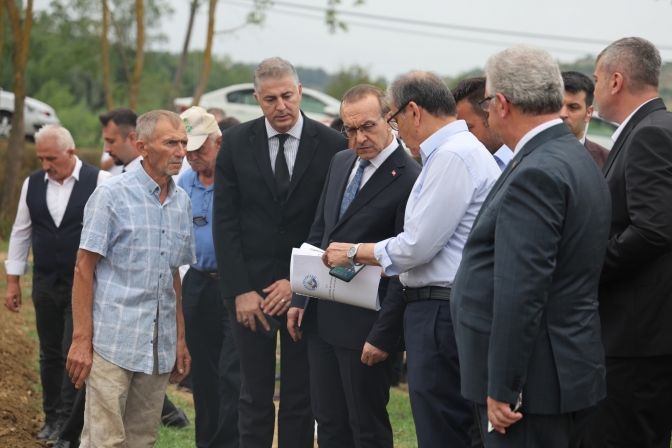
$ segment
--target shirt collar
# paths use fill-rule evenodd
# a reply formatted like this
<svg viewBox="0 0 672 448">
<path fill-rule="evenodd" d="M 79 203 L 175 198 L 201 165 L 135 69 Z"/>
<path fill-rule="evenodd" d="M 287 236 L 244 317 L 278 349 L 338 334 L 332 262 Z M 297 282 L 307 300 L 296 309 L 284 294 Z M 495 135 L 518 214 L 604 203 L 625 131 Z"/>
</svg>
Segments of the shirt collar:
<svg viewBox="0 0 672 448">
<path fill-rule="evenodd" d="M 504 165 L 508 165 L 509 162 L 513 156 L 513 153 L 509 147 L 505 145 L 502 145 L 493 155 L 503 162 Z"/>
<path fill-rule="evenodd" d="M 420 152 L 424 162 L 441 144 L 456 133 L 469 131 L 465 120 L 457 120 L 438 130 L 424 141 L 420 145 Z"/>
<path fill-rule="evenodd" d="M 516 155 L 520 150 L 526 144 L 533 138 L 540 133 L 549 128 L 558 124 L 563 123 L 560 118 L 556 118 L 548 121 L 539 125 L 531 130 L 522 137 L 514 149 L 513 154 Z"/>
<path fill-rule="evenodd" d="M 627 124 L 635 113 L 642 107 L 646 104 L 660 97 L 656 97 L 649 100 L 643 103 L 630 114 L 620 125 L 612 135 L 611 139 L 615 142 L 618 138 L 622 132 L 622 131 Z"/>
<path fill-rule="evenodd" d="M 138 166 L 132 171 L 135 175 L 144 189 L 150 194 L 156 194 L 158 189 L 160 192 L 160 187 L 147 173 L 142 165 L 142 163 L 138 162 Z M 175 184 L 171 176 L 168 180 L 167 188 L 168 190 L 168 195 L 170 198 L 174 194 L 175 188 Z"/>
<path fill-rule="evenodd" d="M 124 166 L 124 168 L 126 172 L 135 170 L 139 166 L 141 165 L 141 161 L 143 160 L 143 156 L 139 156 L 134 159 Z"/>
<path fill-rule="evenodd" d="M 303 124 L 304 123 L 303 114 L 299 113 L 299 118 L 295 124 L 287 133 L 291 136 L 299 140 L 301 136 Z M 267 118 L 265 118 L 265 123 L 267 134 L 269 139 L 281 133 L 274 129 L 271 125 Z"/>
<path fill-rule="evenodd" d="M 63 182 L 67 181 L 69 178 L 73 178 L 77 181 L 79 180 L 79 176 L 82 165 L 82 161 L 76 156 L 75 157 L 76 161 L 75 166 L 71 175 L 66 178 Z M 48 174 L 45 172 L 44 180 L 45 184 L 50 178 Z M 56 182 L 53 178 L 52 181 Z"/>
<path fill-rule="evenodd" d="M 399 144 L 395 138 L 393 138 L 391 143 L 375 157 L 372 159 L 370 159 L 371 164 L 377 169 L 381 166 L 390 155 L 395 151 Z"/>
<path fill-rule="evenodd" d="M 586 139 L 587 137 L 586 138 L 586 134 L 585 131 L 581 139 L 579 140 L 581 144 L 585 146 Z"/>
</svg>

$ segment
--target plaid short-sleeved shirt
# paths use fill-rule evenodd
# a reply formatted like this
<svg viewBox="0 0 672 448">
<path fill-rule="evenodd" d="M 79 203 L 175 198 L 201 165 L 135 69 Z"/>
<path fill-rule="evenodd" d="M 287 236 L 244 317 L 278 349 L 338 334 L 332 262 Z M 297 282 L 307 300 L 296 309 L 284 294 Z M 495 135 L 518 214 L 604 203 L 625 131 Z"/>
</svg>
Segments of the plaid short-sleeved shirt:
<svg viewBox="0 0 672 448">
<path fill-rule="evenodd" d="M 113 178 L 100 185 L 91 196 L 85 208 L 80 248 L 102 255 L 94 272 L 93 323 L 93 348 L 100 356 L 124 369 L 151 374 L 153 370 L 153 332 L 158 309 L 158 373 L 166 373 L 172 370 L 176 357 L 176 299 L 172 278 L 179 266 L 196 263 L 193 232 L 191 203 L 186 193 L 169 179 L 168 195 L 163 204 L 159 200 L 160 187 L 149 176 L 141 165 L 135 170 Z"/>
</svg>

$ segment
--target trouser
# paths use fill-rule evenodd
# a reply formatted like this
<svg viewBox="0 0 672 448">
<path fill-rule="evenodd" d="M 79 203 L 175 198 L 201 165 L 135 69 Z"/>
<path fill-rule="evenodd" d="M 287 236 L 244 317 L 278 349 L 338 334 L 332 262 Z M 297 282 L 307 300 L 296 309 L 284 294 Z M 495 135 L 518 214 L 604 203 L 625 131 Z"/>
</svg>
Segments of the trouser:
<svg viewBox="0 0 672 448">
<path fill-rule="evenodd" d="M 46 423 L 53 423 L 59 418 L 65 419 L 70 415 L 76 391 L 74 385 L 70 379 L 65 366 L 72 339 L 73 328 L 71 295 L 72 285 L 59 279 L 54 286 L 34 275 L 32 296 L 36 317 L 36 324 L 40 348 L 40 374 L 42 386 L 43 406 Z"/>
<path fill-rule="evenodd" d="M 312 407 L 318 426 L 318 439 L 320 448 L 393 448 L 392 429 L 386 407 L 389 401 L 389 391 L 394 360 L 394 353 L 384 361 L 369 366 L 361 362 L 362 351 L 333 346 L 322 339 L 318 332 L 307 335 L 308 353 L 310 368 L 311 396 Z"/>
<path fill-rule="evenodd" d="M 253 332 L 236 321 L 235 302 L 229 298 L 226 303 L 229 309 L 234 338 L 240 361 L 241 377 L 241 386 L 239 404 L 240 448 L 271 448 L 274 433 L 275 411 L 273 400 L 275 385 L 276 353 L 277 337 L 270 338 L 260 332 Z M 276 316 L 281 322 L 279 331 L 281 355 L 280 364 L 281 379 L 278 418 L 278 448 L 312 448 L 314 441 L 314 419 L 311 411 L 309 369 L 306 340 L 293 341 L 286 327 L 286 315 Z"/>
<path fill-rule="evenodd" d="M 607 397 L 598 404 L 593 422 L 584 439 L 583 447 L 590 448 L 634 447 L 641 448 L 670 448 L 672 425 L 672 355 L 650 357 L 628 358 L 606 357 Z"/>
<path fill-rule="evenodd" d="M 228 311 L 224 306 L 218 281 L 191 267 L 183 279 L 182 295 L 183 299 L 182 305 L 185 322 L 186 341 L 192 360 L 191 368 L 192 386 L 195 414 L 196 447 L 201 448 L 236 448 L 239 444 L 238 419 L 238 404 L 240 389 L 240 369 Z"/>
<path fill-rule="evenodd" d="M 457 349 L 451 317 L 450 302 L 441 300 L 421 300 L 408 304 L 404 316 L 404 331 L 405 337 L 410 401 L 416 428 L 419 448 L 432 448 L 442 446 L 454 448 L 465 448 L 471 445 L 471 427 L 473 420 L 473 409 L 471 403 L 462 397 L 460 389 L 460 370 Z"/>
</svg>

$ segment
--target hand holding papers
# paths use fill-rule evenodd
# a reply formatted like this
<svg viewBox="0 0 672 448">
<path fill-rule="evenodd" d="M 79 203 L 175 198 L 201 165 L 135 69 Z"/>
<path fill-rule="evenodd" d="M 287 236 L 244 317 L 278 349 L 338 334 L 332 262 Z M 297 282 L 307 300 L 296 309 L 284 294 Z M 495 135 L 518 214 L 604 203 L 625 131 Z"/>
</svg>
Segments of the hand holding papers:
<svg viewBox="0 0 672 448">
<path fill-rule="evenodd" d="M 304 243 L 299 249 L 293 248 L 290 271 L 290 281 L 293 292 L 297 294 L 321 299 L 334 301 L 378 311 L 380 307 L 378 293 L 378 289 L 380 278 L 380 268 L 371 266 L 364 267 L 350 282 L 345 282 L 329 275 L 329 269 L 323 263 L 321 257 L 323 250 Z"/>
</svg>

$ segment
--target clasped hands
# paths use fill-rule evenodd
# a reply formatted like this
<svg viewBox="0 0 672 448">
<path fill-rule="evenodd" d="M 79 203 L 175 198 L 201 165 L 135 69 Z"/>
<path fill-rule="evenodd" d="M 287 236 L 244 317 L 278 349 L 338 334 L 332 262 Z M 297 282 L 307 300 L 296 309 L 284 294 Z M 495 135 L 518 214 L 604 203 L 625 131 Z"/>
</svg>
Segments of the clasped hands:
<svg viewBox="0 0 672 448">
<path fill-rule="evenodd" d="M 256 332 L 257 330 L 257 324 L 255 316 L 266 330 L 270 332 L 270 327 L 264 314 L 272 316 L 285 314 L 291 305 L 292 292 L 289 280 L 283 279 L 275 282 L 271 285 L 262 291 L 267 294 L 265 299 L 260 296 L 256 291 L 252 291 L 236 296 L 235 300 L 236 312 L 236 317 L 238 322 Z"/>
</svg>

